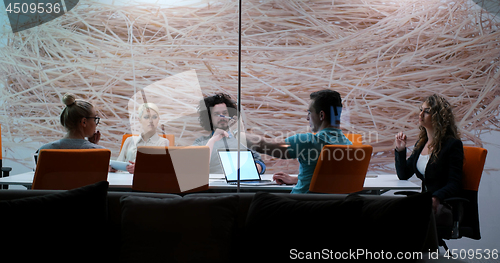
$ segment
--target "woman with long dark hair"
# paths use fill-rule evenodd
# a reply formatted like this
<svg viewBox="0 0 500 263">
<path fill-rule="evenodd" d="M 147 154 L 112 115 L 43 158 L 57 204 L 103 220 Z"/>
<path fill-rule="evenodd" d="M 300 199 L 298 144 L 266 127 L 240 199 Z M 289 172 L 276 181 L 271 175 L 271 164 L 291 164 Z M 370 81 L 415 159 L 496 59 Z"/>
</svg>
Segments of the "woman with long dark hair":
<svg viewBox="0 0 500 263">
<path fill-rule="evenodd" d="M 439 206 L 443 200 L 450 197 L 457 196 L 461 188 L 463 160 L 464 156 L 463 151 L 463 146 L 455 121 L 451 105 L 444 97 L 435 94 L 426 98 L 420 109 L 419 119 L 420 131 L 418 140 L 410 157 L 406 160 L 406 146 L 407 136 L 402 132 L 397 134 L 395 140 L 396 147 L 395 152 L 395 164 L 398 177 L 402 180 L 406 180 L 410 178 L 415 174 L 422 180 L 422 192 L 428 192 L 432 193 L 433 212 L 437 212 Z"/>
</svg>

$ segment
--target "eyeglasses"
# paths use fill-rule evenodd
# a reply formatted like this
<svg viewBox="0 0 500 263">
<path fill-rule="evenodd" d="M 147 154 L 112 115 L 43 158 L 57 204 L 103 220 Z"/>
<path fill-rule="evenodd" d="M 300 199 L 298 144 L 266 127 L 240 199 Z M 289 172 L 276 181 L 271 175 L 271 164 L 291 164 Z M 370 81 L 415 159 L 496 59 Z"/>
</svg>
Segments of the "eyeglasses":
<svg viewBox="0 0 500 263">
<path fill-rule="evenodd" d="M 100 117 L 94 116 L 96 117 L 85 117 L 88 119 L 94 119 L 96 125 L 98 125 L 100 121 Z"/>
</svg>

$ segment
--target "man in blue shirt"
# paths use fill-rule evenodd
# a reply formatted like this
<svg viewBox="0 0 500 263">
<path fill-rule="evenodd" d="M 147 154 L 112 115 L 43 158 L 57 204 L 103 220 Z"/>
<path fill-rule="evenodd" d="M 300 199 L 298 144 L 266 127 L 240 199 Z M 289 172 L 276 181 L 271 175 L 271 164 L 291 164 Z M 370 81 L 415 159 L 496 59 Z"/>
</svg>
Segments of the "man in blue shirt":
<svg viewBox="0 0 500 263">
<path fill-rule="evenodd" d="M 345 137 L 340 129 L 340 119 L 342 108 L 341 96 L 338 92 L 330 90 L 321 90 L 310 94 L 310 103 L 308 109 L 307 119 L 313 133 L 296 134 L 287 138 L 282 142 L 270 141 L 251 134 L 246 134 L 248 141 L 253 144 L 252 148 L 258 151 L 278 158 L 287 159 L 297 158 L 300 164 L 298 176 L 294 177 L 282 172 L 275 173 L 272 178 L 280 184 L 295 184 L 292 193 L 308 193 L 310 182 L 323 146 L 331 144 L 342 145 L 352 145 L 352 143 Z"/>
</svg>

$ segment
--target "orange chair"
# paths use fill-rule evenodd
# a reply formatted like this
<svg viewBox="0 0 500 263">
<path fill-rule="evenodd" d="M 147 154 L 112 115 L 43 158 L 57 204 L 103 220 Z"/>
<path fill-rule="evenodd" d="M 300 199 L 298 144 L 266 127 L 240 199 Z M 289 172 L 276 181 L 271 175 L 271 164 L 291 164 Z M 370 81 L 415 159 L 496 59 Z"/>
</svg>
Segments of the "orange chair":
<svg viewBox="0 0 500 263">
<path fill-rule="evenodd" d="M 459 197 L 448 198 L 444 201 L 452 206 L 453 219 L 453 223 L 452 227 L 440 226 L 437 227 L 440 243 L 445 249 L 449 249 L 443 239 L 458 239 L 464 236 L 469 238 L 478 240 L 481 239 L 479 220 L 478 204 L 477 199 L 479 186 L 487 154 L 487 150 L 479 147 L 464 146 L 464 157 L 462 183 L 462 190 Z"/>
<path fill-rule="evenodd" d="M 3 164 L 2 159 L 3 161 L 2 155 L 3 151 L 2 147 L 1 132 L 1 124 L 0 126 L 0 165 L 1 169 L 0 178 L 4 177 L 8 177 L 10 172 L 13 169 L 10 167 L 3 167 Z M 0 185 L 0 189 L 8 189 L 8 185 Z"/>
<path fill-rule="evenodd" d="M 463 178 L 462 182 L 464 190 L 478 191 L 479 186 L 482 175 L 487 154 L 487 150 L 483 148 L 477 147 L 468 146 L 464 146 L 464 155 L 463 174 Z"/>
<path fill-rule="evenodd" d="M 347 137 L 347 139 L 349 139 L 352 143 L 352 145 L 362 145 L 362 136 L 363 135 L 359 134 L 348 133 L 343 135 Z"/>
<path fill-rule="evenodd" d="M 137 153 L 133 180 L 132 189 L 138 191 L 162 193 L 187 193 L 208 190 L 209 176 L 209 168 L 210 150 L 208 146 L 167 147 L 149 146 L 139 146 Z"/>
<path fill-rule="evenodd" d="M 158 135 L 169 140 L 169 146 L 174 146 L 175 144 L 175 138 L 174 134 L 160 134 Z M 125 134 L 122 136 L 122 140 L 120 150 L 120 152 L 122 148 L 125 141 L 128 137 L 134 136 L 138 136 L 138 134 Z"/>
<path fill-rule="evenodd" d="M 365 179 L 372 153 L 373 147 L 369 145 L 325 145 L 322 150 L 312 177 L 309 191 L 319 193 L 344 194 L 362 191 Z"/>
<path fill-rule="evenodd" d="M 67 190 L 76 188 L 102 181 L 107 181 L 109 163 L 111 154 L 111 150 L 105 149 L 46 149 L 39 152 L 37 165 L 32 185 L 32 189 Z"/>
</svg>

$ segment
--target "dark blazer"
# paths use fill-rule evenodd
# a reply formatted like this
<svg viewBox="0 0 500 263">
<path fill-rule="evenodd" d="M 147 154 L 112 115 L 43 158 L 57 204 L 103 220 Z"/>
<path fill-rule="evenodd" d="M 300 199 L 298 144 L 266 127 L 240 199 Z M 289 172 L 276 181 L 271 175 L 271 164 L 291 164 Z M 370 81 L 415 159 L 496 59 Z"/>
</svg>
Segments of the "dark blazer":
<svg viewBox="0 0 500 263">
<path fill-rule="evenodd" d="M 398 177 L 402 180 L 406 180 L 410 178 L 415 174 L 422 180 L 422 192 L 430 192 L 441 201 L 449 197 L 458 196 L 462 186 L 462 174 L 464 154 L 463 151 L 463 145 L 460 140 L 449 138 L 444 141 L 441 146 L 441 150 L 437 158 L 431 156 L 425 170 L 425 177 L 420 173 L 416 167 L 417 161 L 423 148 L 415 148 L 410 157 L 406 161 L 406 150 L 399 152 L 395 149 L 395 164 Z"/>
</svg>

